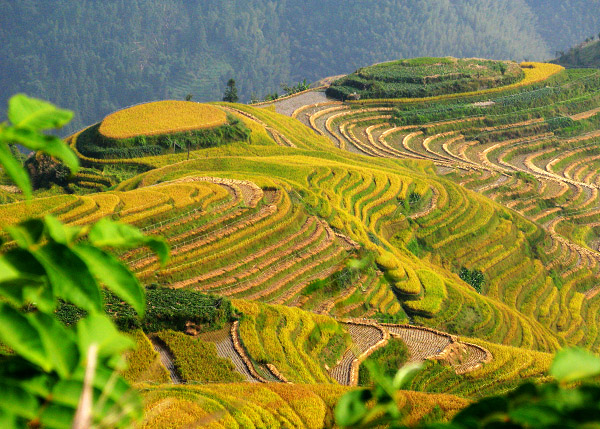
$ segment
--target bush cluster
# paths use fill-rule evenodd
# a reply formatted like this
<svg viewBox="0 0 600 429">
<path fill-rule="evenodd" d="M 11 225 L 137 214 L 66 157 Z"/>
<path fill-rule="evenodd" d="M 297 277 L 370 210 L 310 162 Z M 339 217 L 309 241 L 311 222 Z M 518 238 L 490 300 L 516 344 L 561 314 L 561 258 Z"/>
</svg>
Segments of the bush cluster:
<svg viewBox="0 0 600 429">
<path fill-rule="evenodd" d="M 33 189 L 48 188 L 53 184 L 56 184 L 60 186 L 65 186 L 68 184 L 71 173 L 69 169 L 63 164 L 50 156 L 40 152 L 34 152 L 26 160 L 24 164 L 30 177 Z"/>
<path fill-rule="evenodd" d="M 103 292 L 106 312 L 110 315 L 120 330 L 127 331 L 140 328 L 147 332 L 155 332 L 166 329 L 181 331 L 185 330 L 187 322 L 192 322 L 207 331 L 223 327 L 225 323 L 233 320 L 233 311 L 229 299 L 203 294 L 195 291 L 161 288 L 146 291 L 147 304 L 145 317 L 140 318 L 133 308 L 108 291 Z M 62 302 L 56 311 L 58 318 L 67 325 L 72 325 L 86 315 L 83 311 L 71 304 Z"/>
<path fill-rule="evenodd" d="M 484 275 L 481 270 L 476 269 L 470 270 L 465 267 L 462 267 L 459 273 L 459 277 L 464 281 L 473 287 L 477 292 L 481 293 L 482 287 L 485 281 Z"/>
</svg>

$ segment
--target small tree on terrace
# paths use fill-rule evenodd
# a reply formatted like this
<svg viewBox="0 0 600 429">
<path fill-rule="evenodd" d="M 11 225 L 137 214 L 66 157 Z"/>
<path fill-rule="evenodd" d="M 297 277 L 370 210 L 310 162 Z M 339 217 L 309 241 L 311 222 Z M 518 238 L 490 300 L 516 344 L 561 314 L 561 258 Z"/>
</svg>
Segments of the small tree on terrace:
<svg viewBox="0 0 600 429">
<path fill-rule="evenodd" d="M 223 101 L 234 103 L 238 101 L 239 99 L 237 93 L 236 83 L 234 79 L 232 77 L 227 83 L 227 87 L 224 92 Z"/>
</svg>

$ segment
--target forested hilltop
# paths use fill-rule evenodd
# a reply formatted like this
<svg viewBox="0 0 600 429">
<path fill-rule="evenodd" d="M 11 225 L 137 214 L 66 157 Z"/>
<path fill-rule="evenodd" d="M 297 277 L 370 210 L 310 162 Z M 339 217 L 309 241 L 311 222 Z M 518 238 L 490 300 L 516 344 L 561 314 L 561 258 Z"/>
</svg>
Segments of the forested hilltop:
<svg viewBox="0 0 600 429">
<path fill-rule="evenodd" d="M 561 55 L 552 62 L 568 67 L 575 68 L 579 67 L 586 68 L 596 68 L 600 67 L 600 34 L 598 34 L 599 40 L 594 41 L 589 39 L 581 44 L 572 48 L 566 52 L 561 52 Z"/>
<path fill-rule="evenodd" d="M 285 0 L 268 1 L 246 0 L 188 2 L 181 0 L 117 0 L 109 2 L 59 0 L 51 2 L 2 0 L 0 4 L 0 56 L 0 106 L 11 94 L 22 92 L 48 99 L 82 113 L 70 124 L 70 130 L 98 120 L 116 109 L 139 102 L 167 98 L 183 99 L 189 93 L 198 101 L 220 99 L 227 79 L 233 77 L 237 80 L 241 102 L 279 90 L 281 83 L 292 84 L 305 78 L 310 81 L 324 76 L 351 72 L 363 65 L 394 59 L 428 55 L 520 60 L 547 59 L 599 30 L 600 3 L 580 0 L 566 1 L 513 0 L 506 2 L 487 0 L 444 0 L 403 2 L 399 0 L 358 1 L 328 0 L 296 2 Z"/>
</svg>

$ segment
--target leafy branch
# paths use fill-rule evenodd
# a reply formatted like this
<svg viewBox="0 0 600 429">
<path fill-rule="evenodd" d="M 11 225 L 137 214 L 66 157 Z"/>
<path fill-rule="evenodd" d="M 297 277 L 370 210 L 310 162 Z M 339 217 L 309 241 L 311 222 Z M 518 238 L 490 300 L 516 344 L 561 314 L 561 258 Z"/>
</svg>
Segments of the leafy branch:
<svg viewBox="0 0 600 429">
<path fill-rule="evenodd" d="M 133 307 L 140 316 L 145 312 L 145 291 L 137 279 L 122 262 L 110 253 L 111 249 L 147 246 L 157 253 L 162 263 L 167 262 L 169 251 L 164 239 L 144 236 L 137 228 L 103 219 L 91 226 L 77 227 L 64 225 L 51 215 L 40 219 L 28 219 L 17 225 L 5 228 L 15 244 L 0 253 L 0 341 L 14 352 L 0 359 L 0 426 L 4 428 L 20 427 L 85 428 L 95 425 L 115 427 L 126 426 L 141 415 L 141 403 L 138 396 L 118 373 L 126 364 L 121 354 L 135 345 L 128 337 L 119 332 L 104 310 L 101 291 L 105 287 Z M 27 173 L 10 152 L 8 145 L 17 143 L 34 150 L 42 151 L 61 160 L 73 171 L 79 166 L 76 156 L 59 138 L 42 134 L 43 130 L 64 126 L 71 118 L 73 113 L 56 108 L 47 102 L 18 95 L 9 100 L 8 116 L 11 124 L 0 124 L 0 164 L 30 198 L 31 186 Z M 67 327 L 57 319 L 55 311 L 59 302 L 70 302 L 88 314 L 72 327 Z"/>
</svg>

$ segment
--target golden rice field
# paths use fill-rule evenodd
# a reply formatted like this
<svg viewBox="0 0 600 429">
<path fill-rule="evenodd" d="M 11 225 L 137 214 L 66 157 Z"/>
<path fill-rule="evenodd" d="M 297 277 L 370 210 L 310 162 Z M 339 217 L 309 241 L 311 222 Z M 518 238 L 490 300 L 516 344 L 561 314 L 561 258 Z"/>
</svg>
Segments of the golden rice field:
<svg viewBox="0 0 600 429">
<path fill-rule="evenodd" d="M 211 128 L 223 125 L 227 122 L 226 113 L 217 107 L 211 105 L 185 101 L 165 100 L 166 101 L 153 102 L 134 106 L 113 113 L 104 118 L 98 131 L 104 136 L 113 139 L 125 139 L 142 135 L 149 136 Z"/>
<path fill-rule="evenodd" d="M 145 418 L 138 426 L 144 428 L 169 427 L 175 428 L 194 427 L 296 427 L 315 429 L 334 426 L 333 409 L 336 401 L 349 389 L 343 386 L 300 384 L 293 385 L 271 383 L 259 385 L 234 384 L 202 386 L 158 387 L 144 386 L 140 388 L 145 401 Z M 396 401 L 405 415 L 404 423 L 415 425 L 439 408 L 443 419 L 448 419 L 469 403 L 465 400 L 451 395 L 431 394 L 399 391 Z"/>
</svg>

